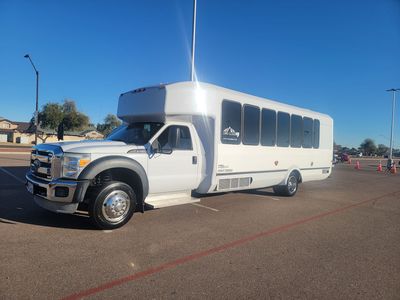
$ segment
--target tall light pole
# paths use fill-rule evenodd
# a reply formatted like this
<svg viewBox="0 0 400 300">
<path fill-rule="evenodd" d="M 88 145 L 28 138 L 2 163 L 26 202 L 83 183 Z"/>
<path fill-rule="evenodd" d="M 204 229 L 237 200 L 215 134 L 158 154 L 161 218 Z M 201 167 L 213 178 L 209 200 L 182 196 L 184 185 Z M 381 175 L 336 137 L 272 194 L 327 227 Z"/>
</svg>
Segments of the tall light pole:
<svg viewBox="0 0 400 300">
<path fill-rule="evenodd" d="M 389 156 L 390 162 L 392 162 L 393 148 L 393 144 L 394 126 L 395 110 L 396 92 L 400 90 L 400 88 L 392 88 L 385 91 L 392 92 L 393 92 L 392 110 L 392 115 L 391 130 L 390 147 L 390 152 Z"/>
<path fill-rule="evenodd" d="M 34 117 L 35 133 L 35 145 L 37 145 L 37 138 L 38 120 L 38 102 L 39 84 L 39 72 L 36 68 L 32 60 L 31 59 L 29 54 L 27 54 L 23 57 L 30 59 L 29 60 L 33 67 L 36 75 L 36 98 L 35 113 Z"/>
<path fill-rule="evenodd" d="M 193 5 L 193 11 L 192 30 L 192 38 L 191 65 L 191 81 L 194 81 L 195 79 L 194 59 L 195 55 L 195 44 L 196 26 L 196 16 L 197 0 L 194 0 Z"/>
</svg>

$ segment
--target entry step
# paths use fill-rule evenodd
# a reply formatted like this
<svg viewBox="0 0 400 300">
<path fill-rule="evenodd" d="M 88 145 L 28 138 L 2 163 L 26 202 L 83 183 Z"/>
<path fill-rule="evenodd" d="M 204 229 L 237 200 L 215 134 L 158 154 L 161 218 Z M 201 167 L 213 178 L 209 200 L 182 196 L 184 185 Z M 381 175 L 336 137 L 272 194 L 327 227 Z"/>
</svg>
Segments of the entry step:
<svg viewBox="0 0 400 300">
<path fill-rule="evenodd" d="M 156 194 L 150 195 L 146 198 L 145 203 L 153 208 L 160 208 L 179 205 L 200 202 L 200 198 L 195 198 L 191 196 L 191 193 L 187 192 L 178 192 L 180 193 L 160 194 Z"/>
</svg>

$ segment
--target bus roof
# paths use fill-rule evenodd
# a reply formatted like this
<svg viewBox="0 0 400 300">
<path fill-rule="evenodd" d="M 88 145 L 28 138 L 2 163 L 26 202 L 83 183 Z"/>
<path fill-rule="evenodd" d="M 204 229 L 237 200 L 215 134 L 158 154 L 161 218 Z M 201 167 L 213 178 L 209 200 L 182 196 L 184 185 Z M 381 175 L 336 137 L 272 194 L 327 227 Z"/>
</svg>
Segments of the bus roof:
<svg viewBox="0 0 400 300">
<path fill-rule="evenodd" d="M 179 90 L 184 89 L 191 89 L 199 87 L 204 90 L 212 90 L 223 96 L 223 99 L 236 101 L 235 97 L 242 99 L 247 99 L 251 100 L 250 103 L 247 101 L 242 101 L 244 102 L 255 105 L 264 106 L 267 100 L 267 102 L 276 109 L 276 107 L 286 110 L 285 109 L 302 111 L 306 113 L 310 113 L 331 119 L 329 115 L 304 108 L 292 105 L 275 100 L 270 99 L 256 96 L 238 91 L 226 88 L 212 84 L 203 82 L 198 82 L 185 81 L 181 82 L 177 82 L 166 84 L 161 84 L 169 90 L 175 89 Z"/>
<path fill-rule="evenodd" d="M 220 101 L 227 100 L 235 101 L 246 104 L 269 108 L 288 112 L 294 114 L 301 114 L 331 121 L 332 119 L 329 115 L 265 98 L 255 96 L 204 82 L 197 82 L 185 81 L 140 88 L 121 94 L 118 112 L 119 117 L 123 119 L 128 118 L 133 111 L 127 108 L 133 104 L 131 96 L 137 97 L 135 112 L 142 115 L 155 114 L 174 115 L 194 113 L 198 112 L 199 108 L 198 103 L 195 105 L 186 100 L 197 96 L 199 91 L 208 95 L 205 100 L 210 109 L 207 114 L 215 114 L 219 110 L 216 106 Z M 151 98 L 153 103 L 148 103 Z M 143 101 L 138 100 L 143 97 Z M 143 112 L 141 108 L 145 108 Z"/>
</svg>

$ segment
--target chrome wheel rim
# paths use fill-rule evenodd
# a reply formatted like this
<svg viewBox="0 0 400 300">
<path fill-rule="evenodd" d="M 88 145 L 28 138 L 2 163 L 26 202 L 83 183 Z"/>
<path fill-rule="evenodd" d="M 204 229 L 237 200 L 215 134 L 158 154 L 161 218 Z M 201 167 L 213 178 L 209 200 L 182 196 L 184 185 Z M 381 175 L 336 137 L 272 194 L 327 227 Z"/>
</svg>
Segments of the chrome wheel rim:
<svg viewBox="0 0 400 300">
<path fill-rule="evenodd" d="M 288 180 L 288 189 L 290 193 L 291 194 L 292 194 L 296 191 L 297 187 L 297 178 L 294 176 L 290 176 Z"/>
<path fill-rule="evenodd" d="M 102 207 L 102 214 L 106 220 L 112 223 L 119 223 L 125 218 L 128 213 L 130 206 L 130 199 L 129 195 L 125 192 L 120 190 L 116 190 L 107 195 L 107 196 L 103 202 Z"/>
</svg>

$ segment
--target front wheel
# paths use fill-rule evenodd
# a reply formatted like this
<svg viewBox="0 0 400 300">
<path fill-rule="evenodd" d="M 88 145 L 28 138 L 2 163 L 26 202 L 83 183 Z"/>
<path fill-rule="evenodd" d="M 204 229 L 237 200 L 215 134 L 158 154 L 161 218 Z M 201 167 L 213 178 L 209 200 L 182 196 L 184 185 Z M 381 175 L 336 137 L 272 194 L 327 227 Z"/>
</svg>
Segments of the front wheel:
<svg viewBox="0 0 400 300">
<path fill-rule="evenodd" d="M 293 196 L 296 194 L 298 187 L 299 182 L 299 178 L 297 174 L 295 173 L 291 173 L 288 178 L 286 185 L 282 185 L 274 186 L 273 189 L 275 194 L 283 196 Z"/>
<path fill-rule="evenodd" d="M 94 225 L 100 229 L 115 229 L 120 227 L 127 223 L 131 219 L 136 207 L 136 196 L 134 190 L 126 183 L 113 181 L 108 183 L 103 186 L 96 197 L 89 203 L 89 214 Z"/>
</svg>

